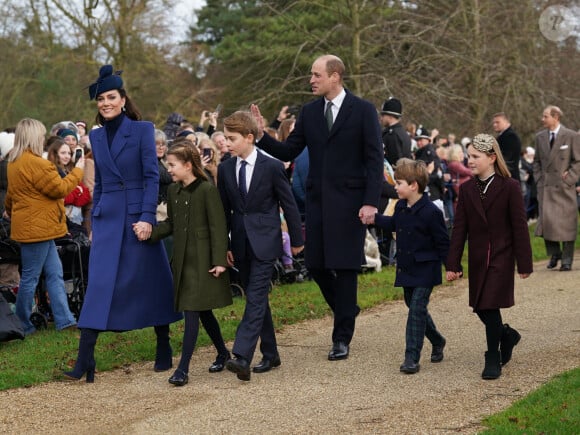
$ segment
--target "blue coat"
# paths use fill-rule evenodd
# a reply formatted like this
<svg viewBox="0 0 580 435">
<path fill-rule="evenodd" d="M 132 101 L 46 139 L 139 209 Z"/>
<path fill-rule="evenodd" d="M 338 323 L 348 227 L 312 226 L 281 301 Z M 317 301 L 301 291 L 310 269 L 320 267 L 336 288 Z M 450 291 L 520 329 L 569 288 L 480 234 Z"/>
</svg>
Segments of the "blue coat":
<svg viewBox="0 0 580 435">
<path fill-rule="evenodd" d="M 395 286 L 406 287 L 433 287 L 442 283 L 442 274 L 441 265 L 445 262 L 449 249 L 449 239 L 443 216 L 440 210 L 429 200 L 428 196 L 425 192 L 421 199 L 411 207 L 407 207 L 407 200 L 401 200 L 397 202 L 393 216 L 375 215 L 375 224 L 389 232 L 396 232 L 396 259 L 397 265 Z"/>
<path fill-rule="evenodd" d="M 95 182 L 92 215 L 92 243 L 89 262 L 89 278 L 87 291 L 78 324 L 80 328 L 121 331 L 172 323 L 181 317 L 173 309 L 172 276 L 165 251 L 161 243 L 140 242 L 133 232 L 132 224 L 143 220 L 154 225 L 157 201 L 159 178 L 153 127 L 152 123 L 135 121 L 125 118 L 119 128 L 109 148 L 105 128 L 91 130 L 90 137 L 95 165 Z"/>
<path fill-rule="evenodd" d="M 347 91 L 345 98 L 330 132 L 324 117 L 325 98 L 319 98 L 303 106 L 293 130 L 285 142 L 281 143 L 265 134 L 257 146 L 283 161 L 289 161 L 297 157 L 307 145 L 309 156 L 309 170 L 306 185 L 306 235 L 305 256 L 307 268 L 324 269 L 341 269 L 358 270 L 364 262 L 364 242 L 366 231 L 358 216 L 359 210 L 363 205 L 378 206 L 383 180 L 383 151 L 377 112 L 373 105 Z"/>
</svg>

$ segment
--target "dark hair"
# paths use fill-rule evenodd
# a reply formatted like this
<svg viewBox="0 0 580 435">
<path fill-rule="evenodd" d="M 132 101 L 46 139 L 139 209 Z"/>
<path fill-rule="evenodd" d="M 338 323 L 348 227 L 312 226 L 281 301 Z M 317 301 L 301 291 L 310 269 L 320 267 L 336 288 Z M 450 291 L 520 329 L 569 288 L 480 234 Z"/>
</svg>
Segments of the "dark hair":
<svg viewBox="0 0 580 435">
<path fill-rule="evenodd" d="M 167 152 L 167 155 L 173 155 L 180 161 L 186 163 L 191 162 L 193 175 L 197 178 L 201 178 L 207 180 L 208 178 L 203 168 L 200 155 L 196 146 L 188 139 L 182 138 L 184 139 L 174 141 L 172 145 Z"/>
<path fill-rule="evenodd" d="M 139 110 L 127 94 L 124 88 L 120 88 L 122 89 L 117 89 L 121 97 L 126 99 L 124 107 L 125 111 L 125 115 L 129 118 L 136 121 L 139 121 L 143 118 Z M 105 122 L 105 120 L 100 113 L 97 113 L 95 120 L 98 125 L 103 126 Z"/>
</svg>

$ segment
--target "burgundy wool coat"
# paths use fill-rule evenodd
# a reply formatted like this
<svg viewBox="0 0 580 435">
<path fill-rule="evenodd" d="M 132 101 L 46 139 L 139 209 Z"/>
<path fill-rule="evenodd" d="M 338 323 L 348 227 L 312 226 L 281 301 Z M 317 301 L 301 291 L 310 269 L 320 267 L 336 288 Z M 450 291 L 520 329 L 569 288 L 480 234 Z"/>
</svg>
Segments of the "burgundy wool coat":
<svg viewBox="0 0 580 435">
<path fill-rule="evenodd" d="M 476 311 L 490 309 L 507 308 L 514 305 L 514 284 L 515 262 L 519 274 L 528 274 L 533 272 L 531 248 L 524 205 L 519 183 L 513 179 L 496 175 L 488 188 L 486 198 L 483 202 L 474 178 L 460 185 L 459 196 L 446 268 L 449 271 L 460 272 L 460 265 L 465 243 L 468 240 L 469 305 Z"/>
</svg>

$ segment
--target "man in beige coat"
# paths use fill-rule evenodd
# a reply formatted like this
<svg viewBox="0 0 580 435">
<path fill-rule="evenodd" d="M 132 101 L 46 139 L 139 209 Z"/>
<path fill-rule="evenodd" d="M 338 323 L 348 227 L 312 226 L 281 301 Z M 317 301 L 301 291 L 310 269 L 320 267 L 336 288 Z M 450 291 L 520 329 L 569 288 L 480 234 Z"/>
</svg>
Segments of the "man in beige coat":
<svg viewBox="0 0 580 435">
<path fill-rule="evenodd" d="M 533 164 L 534 177 L 536 181 L 539 206 L 539 217 L 535 235 L 544 237 L 547 253 L 551 258 L 547 267 L 552 270 L 561 259 L 560 271 L 570 271 L 573 259 L 578 220 L 575 184 L 580 176 L 580 136 L 575 132 L 563 126 L 560 121 L 563 114 L 559 107 L 553 106 L 547 106 L 543 112 L 542 119 L 545 129 L 536 134 L 536 152 Z"/>
</svg>

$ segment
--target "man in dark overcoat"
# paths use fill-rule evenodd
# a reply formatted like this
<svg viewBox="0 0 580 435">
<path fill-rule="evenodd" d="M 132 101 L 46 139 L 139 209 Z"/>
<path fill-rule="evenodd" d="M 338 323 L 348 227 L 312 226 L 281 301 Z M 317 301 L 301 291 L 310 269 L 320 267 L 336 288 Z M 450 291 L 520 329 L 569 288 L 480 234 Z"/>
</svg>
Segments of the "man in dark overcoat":
<svg viewBox="0 0 580 435">
<path fill-rule="evenodd" d="M 412 158 L 411 147 L 411 139 L 409 135 L 401 124 L 400 121 L 402 114 L 402 103 L 397 99 L 392 97 L 384 102 L 381 112 L 381 122 L 384 128 L 382 134 L 384 149 L 384 153 L 385 157 L 391 166 L 395 166 L 397 161 L 401 158 Z"/>
<path fill-rule="evenodd" d="M 501 151 L 512 178 L 520 182 L 519 164 L 521 155 L 522 147 L 520 138 L 511 126 L 511 124 L 506 114 L 502 112 L 500 112 L 493 115 L 493 119 L 492 123 L 494 131 L 498 134 L 497 139 Z"/>
<path fill-rule="evenodd" d="M 334 314 L 333 345 L 327 359 L 333 361 L 347 358 L 355 326 L 355 318 L 359 311 L 357 304 L 357 273 L 364 262 L 364 244 L 366 225 L 376 213 L 383 181 L 383 153 L 377 111 L 371 103 L 361 99 L 344 89 L 343 80 L 345 69 L 343 62 L 337 56 L 327 55 L 318 58 L 312 65 L 310 83 L 313 94 L 320 97 L 302 107 L 293 131 L 283 144 L 265 134 L 261 137 L 257 146 L 283 161 L 291 161 L 308 145 L 310 163 L 306 186 L 306 240 L 305 255 L 306 265 Z M 262 117 L 257 106 L 251 106 L 255 117 L 260 121 Z"/>
</svg>

